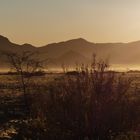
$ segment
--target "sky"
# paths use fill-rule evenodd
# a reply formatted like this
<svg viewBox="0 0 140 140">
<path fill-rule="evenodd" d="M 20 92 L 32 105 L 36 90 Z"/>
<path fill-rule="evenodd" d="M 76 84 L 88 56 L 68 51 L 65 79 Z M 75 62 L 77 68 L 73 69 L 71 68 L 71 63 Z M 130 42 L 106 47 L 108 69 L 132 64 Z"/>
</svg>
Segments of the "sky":
<svg viewBox="0 0 140 140">
<path fill-rule="evenodd" d="M 0 0 L 0 34 L 5 36 L 9 38 L 13 42 L 20 44 L 28 43 L 32 44 L 36 46 L 40 46 L 55 42 L 63 41 L 71 39 L 80 38 L 84 38 L 92 42 L 128 42 L 140 40 L 140 0 Z"/>
</svg>

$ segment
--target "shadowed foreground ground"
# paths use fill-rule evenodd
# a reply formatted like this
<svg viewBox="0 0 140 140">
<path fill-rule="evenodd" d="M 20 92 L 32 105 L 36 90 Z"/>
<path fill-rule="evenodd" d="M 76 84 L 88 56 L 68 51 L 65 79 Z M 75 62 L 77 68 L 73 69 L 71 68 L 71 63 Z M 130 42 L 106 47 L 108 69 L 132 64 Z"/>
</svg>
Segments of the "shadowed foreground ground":
<svg viewBox="0 0 140 140">
<path fill-rule="evenodd" d="M 46 76 L 38 77 L 34 77 L 32 81 L 28 87 L 28 92 L 29 94 L 28 99 L 30 108 L 30 112 L 26 107 L 20 85 L 16 82 L 16 78 L 13 76 L 7 76 L 1 75 L 0 78 L 0 125 L 0 139 L 22 139 L 31 139 L 36 140 L 34 139 L 45 140 L 43 139 L 55 140 L 59 139 L 62 140 L 66 139 L 71 140 L 92 140 L 100 138 L 102 140 L 140 140 L 140 126 L 139 122 L 140 106 L 139 102 L 140 96 L 139 97 L 140 87 L 140 74 L 126 74 L 122 77 L 134 79 L 129 88 L 123 88 L 128 91 L 120 90 L 124 87 L 128 86 L 128 81 L 125 81 L 119 85 L 118 84 L 119 88 L 116 92 L 116 88 L 110 87 L 114 85 L 110 82 L 116 80 L 112 76 L 107 79 L 109 79 L 106 84 L 102 83 L 102 85 L 99 84 L 101 79 L 100 79 L 102 75 L 98 75 L 100 78 L 93 82 L 97 84 L 95 89 L 89 84 L 92 84 L 89 77 L 84 74 L 81 74 L 77 76 L 70 73 L 70 75 L 58 74 L 51 74 Z M 115 99 L 119 91 L 120 93 L 120 101 L 117 101 L 114 105 Z M 98 93 L 102 94 L 98 100 L 99 95 L 94 93 L 93 97 L 89 94 L 94 90 Z M 99 104 L 94 101 L 90 102 L 91 99 L 96 100 Z M 125 94 L 124 99 L 123 99 L 121 94 Z M 109 95 L 105 95 L 102 93 L 107 93 L 107 91 Z M 102 135 L 106 135 L 106 137 L 102 137 Z M 93 136 L 89 135 L 93 134 Z"/>
</svg>

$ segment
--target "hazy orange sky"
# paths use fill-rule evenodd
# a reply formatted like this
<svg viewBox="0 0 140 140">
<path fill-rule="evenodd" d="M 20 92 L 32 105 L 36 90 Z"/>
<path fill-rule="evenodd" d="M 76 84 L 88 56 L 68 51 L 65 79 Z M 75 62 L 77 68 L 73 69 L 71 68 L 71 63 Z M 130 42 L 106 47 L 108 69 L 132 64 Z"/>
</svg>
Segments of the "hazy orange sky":
<svg viewBox="0 0 140 140">
<path fill-rule="evenodd" d="M 81 37 L 93 42 L 128 42 L 133 41 L 140 40 L 140 0 L 0 0 L 0 34 L 10 38 L 11 41 L 21 44 L 26 43 L 30 43 L 34 45 L 39 46 L 54 42 L 57 42 L 70 39 L 77 38 Z"/>
</svg>

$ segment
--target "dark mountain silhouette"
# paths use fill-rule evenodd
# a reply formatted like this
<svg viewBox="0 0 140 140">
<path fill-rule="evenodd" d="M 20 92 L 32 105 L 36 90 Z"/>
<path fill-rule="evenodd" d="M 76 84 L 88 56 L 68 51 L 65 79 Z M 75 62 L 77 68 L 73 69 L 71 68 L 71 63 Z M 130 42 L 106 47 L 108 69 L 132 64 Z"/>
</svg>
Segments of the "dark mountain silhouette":
<svg viewBox="0 0 140 140">
<path fill-rule="evenodd" d="M 28 51 L 32 51 L 36 50 L 36 47 L 32 46 L 33 45 L 27 44 L 20 45 L 10 42 L 10 40 L 9 39 L 0 35 L 0 51 L 11 51 L 15 52 Z"/>
<path fill-rule="evenodd" d="M 70 40 L 63 42 L 49 44 L 45 46 L 40 47 L 36 47 L 30 44 L 26 44 L 20 45 L 13 43 L 7 38 L 2 36 L 0 36 L 0 52 L 5 51 L 19 52 L 19 53 L 23 51 L 38 51 L 40 59 L 44 59 L 48 58 L 50 59 L 50 63 L 49 65 L 54 67 L 57 66 L 57 67 L 64 63 L 67 65 L 75 65 L 75 63 L 87 63 L 91 60 L 93 52 L 94 53 L 96 53 L 99 58 L 104 58 L 104 59 L 108 58 L 111 64 L 130 64 L 128 65 L 135 64 L 140 64 L 140 41 L 133 42 L 127 43 L 93 43 L 81 38 Z M 1 56 L 0 59 L 0 64 L 4 63 L 4 62 Z"/>
</svg>

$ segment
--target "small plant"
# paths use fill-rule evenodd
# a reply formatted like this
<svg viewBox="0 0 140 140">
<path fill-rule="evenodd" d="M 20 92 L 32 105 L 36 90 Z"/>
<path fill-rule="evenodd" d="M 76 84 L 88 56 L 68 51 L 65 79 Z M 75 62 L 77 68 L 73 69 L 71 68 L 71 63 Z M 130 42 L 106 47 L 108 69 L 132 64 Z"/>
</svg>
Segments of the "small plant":
<svg viewBox="0 0 140 140">
<path fill-rule="evenodd" d="M 5 55 L 7 59 L 7 61 L 9 64 L 11 68 L 14 72 L 14 73 L 17 77 L 18 82 L 22 90 L 24 96 L 24 100 L 26 108 L 29 112 L 28 113 L 30 112 L 29 105 L 28 97 L 27 97 L 29 93 L 28 86 L 30 82 L 31 78 L 37 74 L 40 75 L 40 74 L 44 74 L 42 70 L 43 68 L 43 61 L 41 61 L 36 57 L 37 53 L 33 52 L 26 52 L 28 51 L 20 53 L 15 53 L 9 52 L 3 53 L 4 57 Z"/>
</svg>

